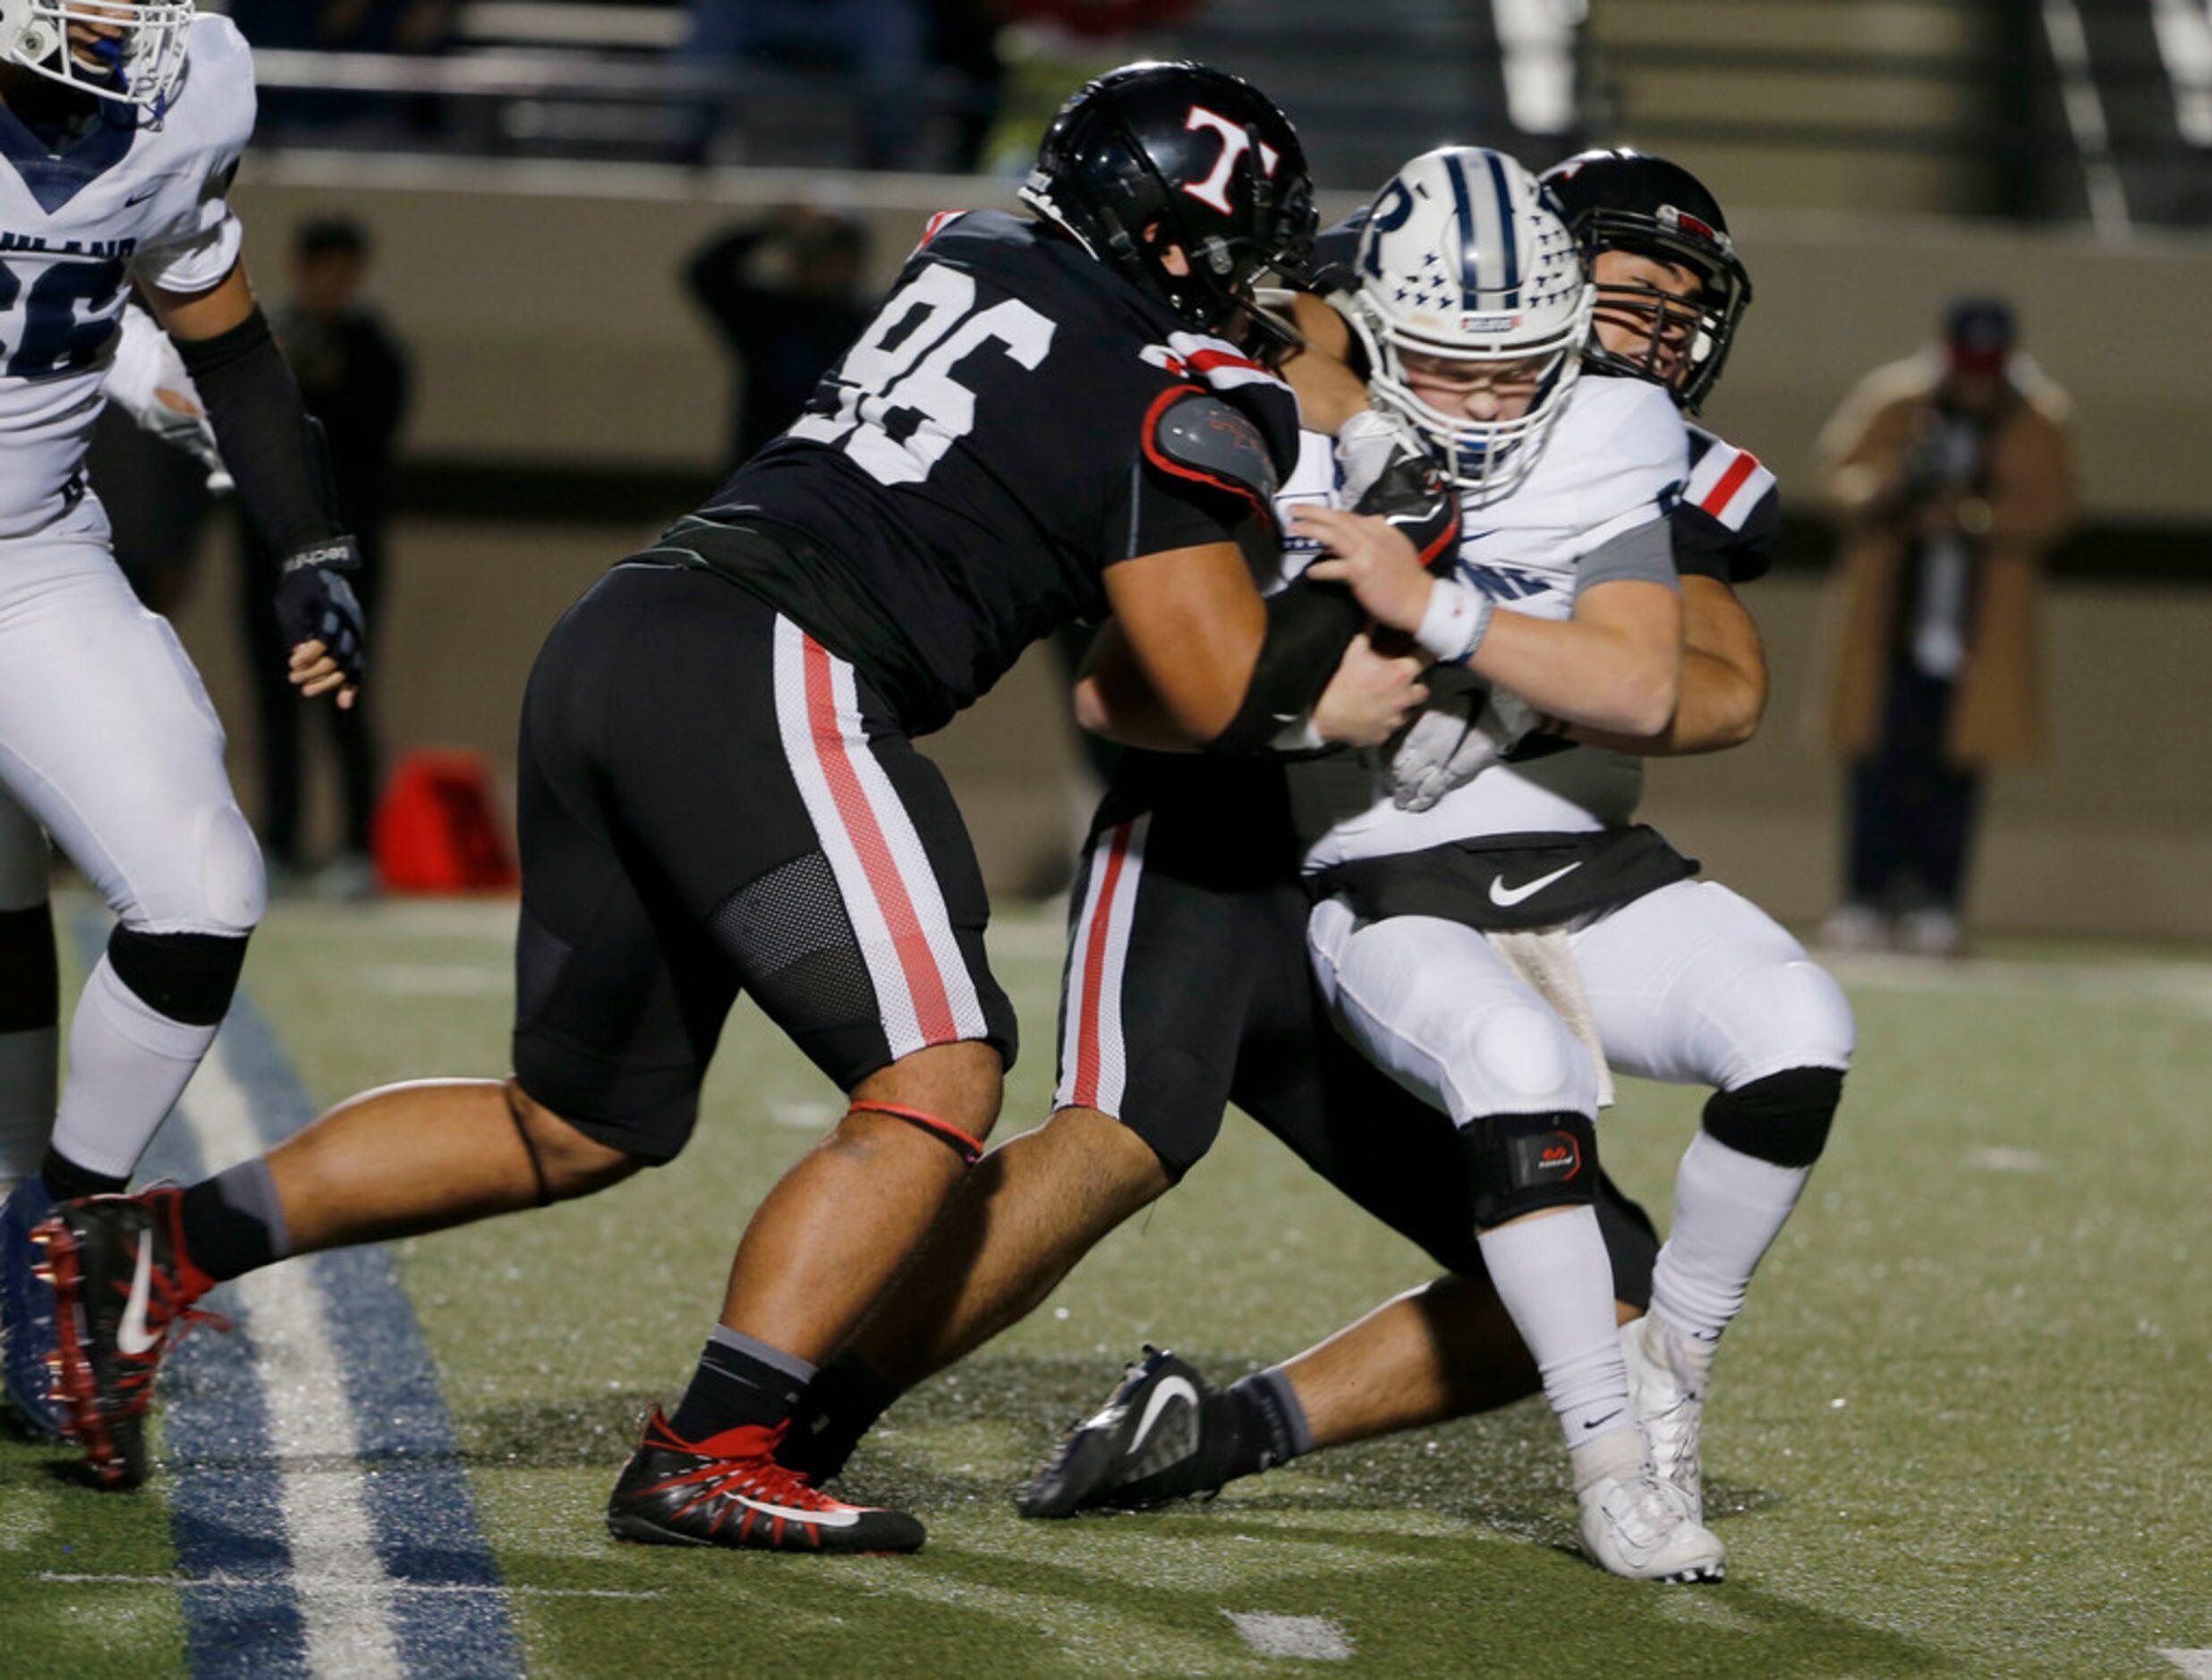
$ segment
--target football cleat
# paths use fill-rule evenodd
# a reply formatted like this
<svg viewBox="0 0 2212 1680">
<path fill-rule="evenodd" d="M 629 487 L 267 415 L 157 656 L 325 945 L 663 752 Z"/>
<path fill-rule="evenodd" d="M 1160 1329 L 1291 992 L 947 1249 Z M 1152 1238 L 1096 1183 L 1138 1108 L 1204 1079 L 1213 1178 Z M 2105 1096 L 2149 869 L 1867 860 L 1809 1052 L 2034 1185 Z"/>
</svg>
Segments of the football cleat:
<svg viewBox="0 0 2212 1680">
<path fill-rule="evenodd" d="M 1213 1388 L 1190 1364 L 1147 1344 L 1144 1358 L 1127 1368 L 1121 1382 L 1099 1413 L 1076 1425 L 1017 1502 L 1022 1516 L 1063 1519 L 1086 1508 L 1141 1509 L 1185 1497 L 1212 1496 L 1228 1481 L 1215 1438 L 1225 1426 L 1223 1393 Z"/>
<path fill-rule="evenodd" d="M 44 1244 L 34 1236 L 35 1230 L 53 1213 L 55 1203 L 36 1173 L 17 1184 L 0 1207 L 0 1382 L 21 1428 L 34 1435 L 54 1438 L 64 1434 L 65 1416 L 55 1390 L 58 1363 L 54 1294 Z"/>
<path fill-rule="evenodd" d="M 1585 1547 L 1594 1560 L 1610 1572 L 1627 1578 L 1675 1583 L 1717 1582 L 1724 1577 L 1725 1549 L 1721 1541 L 1696 1520 L 1680 1491 L 1649 1471 L 1633 1479 L 1604 1477 L 1579 1494 L 1581 1532 Z"/>
<path fill-rule="evenodd" d="M 1682 1493 L 1694 1520 L 1703 1523 L 1700 1437 L 1706 1387 L 1685 1377 L 1667 1353 L 1668 1329 L 1649 1314 L 1621 1327 L 1621 1342 L 1633 1402 L 1659 1477 Z"/>
<path fill-rule="evenodd" d="M 640 1543 L 823 1553 L 895 1553 L 918 1550 L 926 1534 L 918 1520 L 897 1510 L 847 1505 L 814 1489 L 798 1473 L 778 1463 L 774 1455 L 788 1425 L 739 1427 L 693 1443 L 676 1437 L 660 1409 L 655 1408 L 612 1493 L 608 1512 L 608 1531 L 617 1540 Z"/>
<path fill-rule="evenodd" d="M 135 1195 L 106 1195 L 61 1204 L 33 1235 L 45 1241 L 53 1278 L 61 1397 L 68 1423 L 98 1486 L 125 1490 L 142 1484 L 149 1469 L 143 1421 L 158 1364 L 193 1323 L 207 1321 L 226 1329 L 227 1322 L 192 1306 L 213 1283 L 186 1258 L 177 1228 L 179 1192 L 168 1188 Z"/>
</svg>

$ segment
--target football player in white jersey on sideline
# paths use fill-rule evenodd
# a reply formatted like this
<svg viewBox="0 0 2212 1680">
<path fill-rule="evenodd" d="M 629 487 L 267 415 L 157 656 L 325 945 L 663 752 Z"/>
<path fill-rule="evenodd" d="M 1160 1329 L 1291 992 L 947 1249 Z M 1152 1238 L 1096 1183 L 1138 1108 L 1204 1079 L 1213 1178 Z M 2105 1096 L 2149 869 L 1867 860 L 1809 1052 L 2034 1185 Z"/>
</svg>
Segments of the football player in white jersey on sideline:
<svg viewBox="0 0 2212 1680">
<path fill-rule="evenodd" d="M 191 0 L 0 0 L 0 784 L 11 798 L 12 868 L 0 906 L 0 938 L 27 942 L 0 973 L 52 974 L 39 827 L 51 835 L 107 901 L 119 921 L 74 1013 L 66 1084 L 42 1160 L 0 1207 L 0 1373 L 16 1413 L 31 1430 L 53 1432 L 51 1291 L 34 1282 L 32 1231 L 58 1199 L 120 1190 L 215 1036 L 265 901 L 261 858 L 224 772 L 224 734 L 196 674 L 166 621 L 140 607 L 111 557 L 108 522 L 81 470 L 124 305 L 134 286 L 174 343 L 199 391 L 247 515 L 288 561 L 276 601 L 294 686 L 350 707 L 362 675 L 362 618 L 345 574 L 353 566 L 314 429 L 247 282 L 226 191 L 253 123 L 254 95 L 248 47 L 226 18 L 194 16 Z M 0 1044 L 18 1027 L 28 1056 L 54 1012 L 39 984 L 0 986 Z"/>
<path fill-rule="evenodd" d="M 1611 750 L 1680 752 L 1733 745 L 1756 728 L 1766 687 L 1756 630 L 1731 586 L 1764 572 L 1776 524 L 1773 479 L 1751 456 L 1693 427 L 1689 475 L 1671 518 L 1688 609 L 1687 703 L 1663 733 L 1641 741 L 1577 729 L 1583 748 L 1543 737 L 1498 764 L 1526 710 L 1492 706 L 1476 730 L 1433 709 L 1397 755 L 1395 794 L 1323 838 L 1326 861 L 1365 852 L 1376 830 L 1432 841 L 1390 866 L 1339 871 L 1346 894 L 1316 910 L 1313 930 L 1322 976 L 1348 1031 L 1400 1078 L 1461 1107 L 1556 1065 L 1578 1075 L 1524 1100 L 1587 1108 L 1595 1100 L 1553 1003 L 1527 992 L 1467 930 L 1565 925 L 1570 1002 L 1613 1065 L 1639 1075 L 1715 1089 L 1675 1182 L 1675 1227 L 1653 1268 L 1650 1312 L 1624 1326 L 1620 1341 L 1659 1472 L 1703 1520 L 1699 1430 L 1716 1345 L 1824 1147 L 1854 1043 L 1852 1018 L 1840 990 L 1782 928 L 1721 885 L 1689 881 L 1651 830 L 1629 827 L 1638 772 Z M 1476 1292 L 1451 1277 L 1397 1298 L 1302 1355 L 1218 1394 L 1182 1361 L 1153 1353 L 1047 1470 L 1082 1465 L 1076 1508 L 1135 1504 L 1210 1490 L 1315 1448 L 1442 1421 L 1502 1398 L 1484 1371 L 1500 1358 Z M 1632 152 L 1595 152 L 1562 164 L 1545 178 L 1592 253 L 1600 296 L 1589 369 L 1658 383 L 1692 412 L 1717 378 L 1750 289 L 1716 201 L 1678 165 Z M 1570 412 L 1519 498 L 1476 514 L 1462 577 L 1510 590 L 1521 610 L 1559 610 L 1576 582 L 1525 563 L 1544 551 L 1547 485 L 1590 470 Z M 1173 1462 L 1130 1452 L 1131 1421 L 1177 1379 L 1193 1413 Z M 1235 1395 L 1263 1387 L 1292 1420 L 1264 1460 L 1236 1447 Z M 1456 994 L 1424 1014 L 1429 984 L 1441 971 Z M 1601 890 L 1562 898 L 1561 887 L 1603 873 Z M 1599 378 L 1581 394 L 1628 383 Z"/>
</svg>

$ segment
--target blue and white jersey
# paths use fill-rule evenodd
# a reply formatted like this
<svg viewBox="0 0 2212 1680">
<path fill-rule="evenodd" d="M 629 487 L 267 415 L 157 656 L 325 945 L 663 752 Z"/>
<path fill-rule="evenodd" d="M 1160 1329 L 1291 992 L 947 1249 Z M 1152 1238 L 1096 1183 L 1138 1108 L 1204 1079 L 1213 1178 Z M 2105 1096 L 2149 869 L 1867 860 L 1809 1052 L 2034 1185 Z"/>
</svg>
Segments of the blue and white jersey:
<svg viewBox="0 0 2212 1680">
<path fill-rule="evenodd" d="M 222 281 L 237 259 L 242 233 L 225 198 L 232 174 L 254 126 L 255 101 L 250 50 L 229 19 L 207 14 L 193 21 L 184 72 L 159 125 L 140 125 L 135 112 L 104 106 L 87 128 L 52 148 L 8 110 L 0 107 L 0 538 L 26 535 L 53 523 L 85 496 L 81 461 L 118 332 L 118 321 L 133 282 L 182 293 L 205 290 Z"/>
<path fill-rule="evenodd" d="M 1587 377 L 1577 384 L 1536 466 L 1519 488 L 1499 502 L 1468 511 L 1457 565 L 1458 578 L 1511 611 L 1562 622 L 1572 615 L 1581 560 L 1612 539 L 1670 514 L 1689 472 L 1689 445 L 1685 424 L 1668 393 L 1655 384 L 1621 378 Z M 1586 832 L 1630 822 L 1642 789 L 1642 759 L 1611 750 L 1576 745 L 1493 767 L 1420 813 L 1400 811 L 1391 802 L 1387 760 L 1382 754 L 1347 752 L 1290 766 L 1293 810 L 1309 872 L 1360 858 L 1391 855 L 1485 836 Z M 1279 511 L 1297 502 L 1334 501 L 1335 468 L 1329 439 L 1309 437 L 1297 471 L 1278 496 Z M 1314 556 L 1310 546 L 1286 555 L 1285 566 L 1295 573 Z"/>
</svg>

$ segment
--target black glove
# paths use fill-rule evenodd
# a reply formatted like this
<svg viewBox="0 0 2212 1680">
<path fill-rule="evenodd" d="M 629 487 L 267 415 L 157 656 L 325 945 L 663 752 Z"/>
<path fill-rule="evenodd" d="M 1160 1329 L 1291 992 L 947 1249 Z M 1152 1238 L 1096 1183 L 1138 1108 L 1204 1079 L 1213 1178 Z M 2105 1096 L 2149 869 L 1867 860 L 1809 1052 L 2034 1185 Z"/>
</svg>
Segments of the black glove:
<svg viewBox="0 0 2212 1680">
<path fill-rule="evenodd" d="M 274 604 L 286 652 L 308 641 L 319 641 L 342 671 L 346 687 L 360 684 L 365 655 L 365 624 L 362 611 L 346 575 L 359 569 L 358 548 L 353 538 L 341 534 L 297 551 L 283 562 Z"/>
<path fill-rule="evenodd" d="M 1339 431 L 1337 448 L 1344 496 L 1357 513 L 1380 516 L 1404 532 L 1432 573 L 1450 576 L 1456 562 L 1462 513 L 1456 488 L 1411 427 L 1397 416 L 1372 409 L 1355 415 Z"/>
</svg>

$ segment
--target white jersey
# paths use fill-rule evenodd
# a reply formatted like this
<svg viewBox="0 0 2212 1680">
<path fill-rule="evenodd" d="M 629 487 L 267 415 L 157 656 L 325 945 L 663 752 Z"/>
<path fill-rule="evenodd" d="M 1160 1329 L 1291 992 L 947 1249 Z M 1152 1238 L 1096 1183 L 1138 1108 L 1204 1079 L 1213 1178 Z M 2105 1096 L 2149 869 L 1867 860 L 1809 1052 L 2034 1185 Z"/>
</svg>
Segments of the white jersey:
<svg viewBox="0 0 2212 1680">
<path fill-rule="evenodd" d="M 1581 560 L 1613 538 L 1665 517 L 1689 470 L 1687 429 L 1668 392 L 1643 380 L 1594 376 L 1578 381 L 1531 475 L 1509 497 L 1466 513 L 1457 577 L 1513 612 L 1563 622 L 1572 614 Z M 1293 811 L 1309 872 L 1357 859 L 1401 853 L 1483 836 L 1585 832 L 1629 823 L 1641 795 L 1643 762 L 1634 756 L 1595 747 L 1575 746 L 1492 768 L 1419 813 L 1399 810 L 1391 802 L 1387 765 L 1374 753 L 1347 752 L 1289 767 Z M 1335 500 L 1335 468 L 1328 440 L 1308 436 L 1297 467 L 1277 498 L 1280 505 Z M 1310 549 L 1285 559 L 1294 570 L 1314 556 Z"/>
<path fill-rule="evenodd" d="M 104 401 L 102 390 L 123 309 L 133 282 L 182 293 L 206 290 L 222 280 L 236 261 L 242 233 L 225 194 L 251 130 L 256 106 L 247 44 L 226 17 L 202 15 L 192 24 L 185 71 L 158 127 L 104 109 L 54 153 L 10 112 L 0 108 L 0 539 L 27 535 L 53 524 L 86 495 L 81 471 L 86 441 Z"/>
</svg>

